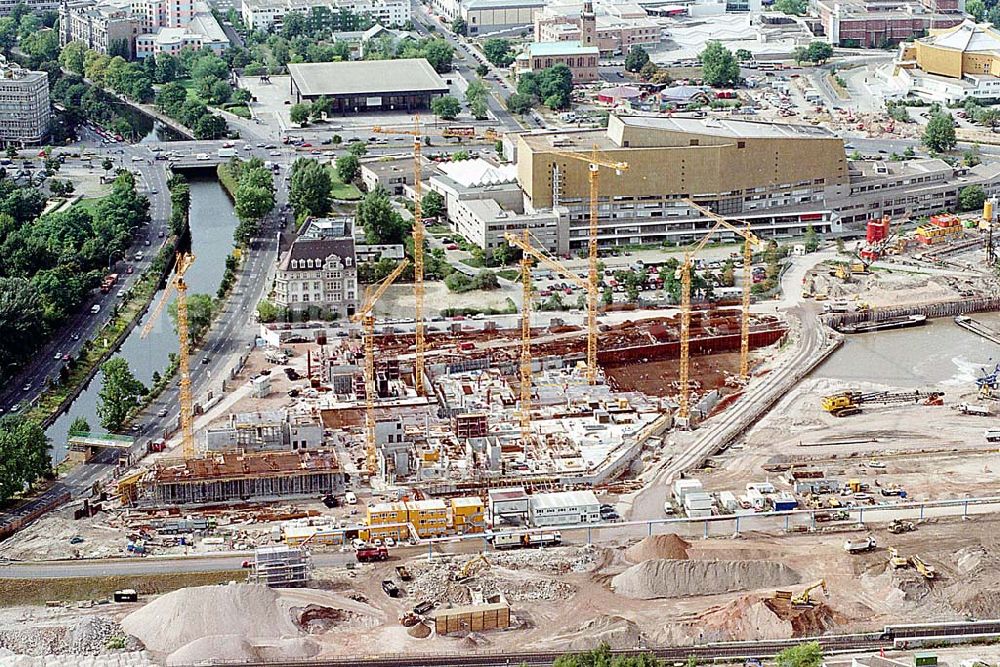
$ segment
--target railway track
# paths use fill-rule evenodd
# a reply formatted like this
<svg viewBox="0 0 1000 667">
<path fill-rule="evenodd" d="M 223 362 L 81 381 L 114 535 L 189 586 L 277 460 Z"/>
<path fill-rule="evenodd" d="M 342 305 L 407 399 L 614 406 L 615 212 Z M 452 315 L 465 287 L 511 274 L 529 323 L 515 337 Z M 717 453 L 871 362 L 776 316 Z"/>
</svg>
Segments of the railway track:
<svg viewBox="0 0 1000 667">
<path fill-rule="evenodd" d="M 811 641 L 818 641 L 825 654 L 874 651 L 895 648 L 909 641 L 943 638 L 980 638 L 1000 636 L 1000 620 L 888 626 L 881 632 L 858 634 L 810 637 L 782 640 L 727 642 L 687 646 L 643 649 L 612 650 L 614 654 L 623 656 L 652 653 L 662 660 L 674 662 L 687 660 L 692 657 L 702 661 L 724 660 L 737 661 L 749 658 L 770 658 L 787 648 Z M 564 651 L 533 651 L 529 652 L 446 654 L 397 654 L 377 656 L 359 656 L 325 659 L 246 663 L 212 662 L 213 665 L 237 664 L 249 667 L 504 667 L 524 665 L 531 667 L 549 667 Z"/>
</svg>

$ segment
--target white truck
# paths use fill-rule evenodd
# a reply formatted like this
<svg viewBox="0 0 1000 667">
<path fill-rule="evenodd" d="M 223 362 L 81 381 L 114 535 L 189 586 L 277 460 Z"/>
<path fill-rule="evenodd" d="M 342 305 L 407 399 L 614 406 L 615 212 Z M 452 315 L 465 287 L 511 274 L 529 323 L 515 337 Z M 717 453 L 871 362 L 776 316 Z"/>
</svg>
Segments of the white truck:
<svg viewBox="0 0 1000 667">
<path fill-rule="evenodd" d="M 872 536 L 868 536 L 859 540 L 846 540 L 843 547 L 845 551 L 851 554 L 858 554 L 874 550 L 876 546 L 876 541 Z"/>
<path fill-rule="evenodd" d="M 235 156 L 236 152 L 235 148 L 230 147 L 228 148 L 218 148 L 218 157 L 223 158 L 230 158 Z"/>
</svg>

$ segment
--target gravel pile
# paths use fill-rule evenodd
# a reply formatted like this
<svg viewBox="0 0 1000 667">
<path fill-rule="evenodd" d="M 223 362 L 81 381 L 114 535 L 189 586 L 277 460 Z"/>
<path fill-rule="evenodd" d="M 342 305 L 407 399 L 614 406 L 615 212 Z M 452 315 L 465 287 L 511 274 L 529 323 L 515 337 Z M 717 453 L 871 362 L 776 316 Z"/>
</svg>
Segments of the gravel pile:
<svg viewBox="0 0 1000 667">
<path fill-rule="evenodd" d="M 635 599 L 648 599 L 708 595 L 745 590 L 751 590 L 800 583 L 800 576 L 795 571 L 780 563 L 765 561 L 716 561 L 664 560 L 646 560 L 627 569 L 612 579 L 611 585 L 616 594 Z"/>
<path fill-rule="evenodd" d="M 118 653 L 123 649 L 109 648 L 110 641 L 117 638 L 125 639 L 125 651 L 137 651 L 143 647 L 134 637 L 127 637 L 121 626 L 110 618 L 99 616 L 89 616 L 79 620 L 68 626 L 22 626 L 0 629 L 0 648 L 8 650 L 16 654 L 29 656 L 68 655 L 96 655 Z"/>
<path fill-rule="evenodd" d="M 687 560 L 690 543 L 674 534 L 648 536 L 625 551 L 625 557 L 629 562 L 638 563 L 649 560 L 662 559 Z"/>
<path fill-rule="evenodd" d="M 459 605 L 471 603 L 470 587 L 479 588 L 486 598 L 500 593 L 510 602 L 566 600 L 576 593 L 575 587 L 560 580 L 539 576 L 539 572 L 557 574 L 564 574 L 575 571 L 590 571 L 596 562 L 594 549 L 569 548 L 565 549 L 551 549 L 488 555 L 491 567 L 482 567 L 466 580 L 456 581 L 457 575 L 465 561 L 461 560 L 448 561 L 418 562 L 407 566 L 414 578 L 408 586 L 409 593 L 419 600 L 434 600 Z"/>
</svg>

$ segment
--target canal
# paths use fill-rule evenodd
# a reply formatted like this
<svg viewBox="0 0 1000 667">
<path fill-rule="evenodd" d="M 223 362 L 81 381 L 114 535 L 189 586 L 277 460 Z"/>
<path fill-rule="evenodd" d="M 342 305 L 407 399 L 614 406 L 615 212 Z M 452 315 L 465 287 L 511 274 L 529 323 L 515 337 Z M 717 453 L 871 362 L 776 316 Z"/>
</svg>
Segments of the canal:
<svg viewBox="0 0 1000 667">
<path fill-rule="evenodd" d="M 990 373 L 1000 360 L 1000 347 L 957 326 L 950 317 L 930 320 L 923 327 L 846 336 L 844 345 L 813 373 L 812 377 L 844 381 L 846 386 L 853 382 L 876 382 L 894 387 L 938 389 L 947 392 L 968 391 L 975 388 L 975 378 L 981 375 L 980 369 L 985 368 Z M 1000 313 L 972 313 L 974 319 L 994 329 L 1000 329 Z"/>
<path fill-rule="evenodd" d="M 191 210 L 190 219 L 192 251 L 196 259 L 186 276 L 190 294 L 209 294 L 214 298 L 225 270 L 225 258 L 233 248 L 233 235 L 237 222 L 231 201 L 223 189 L 213 177 L 190 177 L 191 195 Z M 151 312 L 146 313 L 138 326 L 129 334 L 118 353 L 126 358 L 132 371 L 140 381 L 149 387 L 154 370 L 162 373 L 169 363 L 169 354 L 177 351 L 178 343 L 168 311 L 164 309 L 159 321 L 146 339 L 140 339 L 140 332 Z M 99 372 L 65 413 L 46 430 L 52 445 L 51 454 L 54 462 L 60 462 L 65 455 L 69 426 L 75 417 L 84 417 L 95 432 L 102 431 L 96 409 L 103 375 Z M 163 292 L 157 292 L 153 302 L 157 304 Z"/>
</svg>

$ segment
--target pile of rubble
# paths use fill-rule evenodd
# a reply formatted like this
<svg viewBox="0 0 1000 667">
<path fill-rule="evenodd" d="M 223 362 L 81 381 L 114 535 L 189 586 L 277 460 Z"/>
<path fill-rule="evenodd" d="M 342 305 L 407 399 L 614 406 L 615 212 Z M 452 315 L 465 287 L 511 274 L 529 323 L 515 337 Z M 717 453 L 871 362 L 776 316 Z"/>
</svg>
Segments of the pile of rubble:
<svg viewBox="0 0 1000 667">
<path fill-rule="evenodd" d="M 490 562 L 506 569 L 513 570 L 529 569 L 548 574 L 562 575 L 571 572 L 588 572 L 594 570 L 597 564 L 597 549 L 592 544 L 581 547 L 558 547 L 541 550 L 520 550 L 494 553 L 489 556 Z"/>
<path fill-rule="evenodd" d="M 122 651 L 137 651 L 142 649 L 141 643 L 133 637 L 128 637 L 119 624 L 111 619 L 103 616 L 87 616 L 76 621 L 70 625 L 44 625 L 36 626 L 20 624 L 13 627 L 0 628 L 0 649 L 6 649 L 15 654 L 33 656 L 62 655 L 97 655 Z"/>
</svg>

